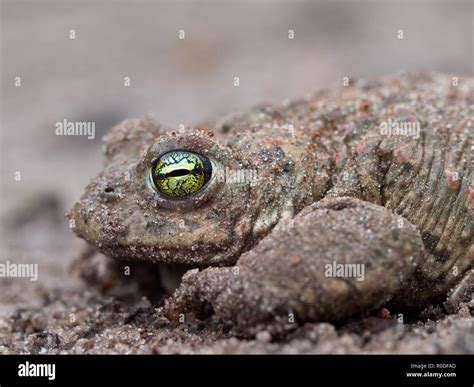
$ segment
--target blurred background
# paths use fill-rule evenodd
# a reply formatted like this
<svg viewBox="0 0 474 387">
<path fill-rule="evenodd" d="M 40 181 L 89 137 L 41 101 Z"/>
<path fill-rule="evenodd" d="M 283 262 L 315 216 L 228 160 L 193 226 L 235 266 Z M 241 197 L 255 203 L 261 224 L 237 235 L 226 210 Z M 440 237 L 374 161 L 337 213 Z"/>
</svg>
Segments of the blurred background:
<svg viewBox="0 0 474 387">
<path fill-rule="evenodd" d="M 80 196 L 85 185 L 101 168 L 101 137 L 109 128 L 125 118 L 149 115 L 167 126 L 189 125 L 227 113 L 244 110 L 263 102 L 279 102 L 313 92 L 320 88 L 341 86 L 343 77 L 358 78 L 392 74 L 407 69 L 424 69 L 473 76 L 474 1 L 248 1 L 9 1 L 1 0 L 1 175 L 0 208 L 1 226 L 0 261 L 39 263 L 39 282 L 35 283 L 0 279 L 0 313 L 8 310 L 13 303 L 33 304 L 43 288 L 76 286 L 78 282 L 67 273 L 67 266 L 83 245 L 70 231 L 63 215 Z M 66 119 L 72 121 L 92 121 L 96 123 L 96 139 L 77 136 L 55 136 L 55 123 Z M 130 87 L 124 87 L 124 77 L 130 77 Z M 240 86 L 234 87 L 234 77 L 240 77 Z M 15 86 L 15 77 L 21 77 L 21 86 Z M 75 30 L 75 39 L 70 39 L 70 30 Z M 179 39 L 180 30 L 184 31 L 185 39 Z M 289 30 L 294 30 L 294 38 L 290 39 Z"/>
</svg>

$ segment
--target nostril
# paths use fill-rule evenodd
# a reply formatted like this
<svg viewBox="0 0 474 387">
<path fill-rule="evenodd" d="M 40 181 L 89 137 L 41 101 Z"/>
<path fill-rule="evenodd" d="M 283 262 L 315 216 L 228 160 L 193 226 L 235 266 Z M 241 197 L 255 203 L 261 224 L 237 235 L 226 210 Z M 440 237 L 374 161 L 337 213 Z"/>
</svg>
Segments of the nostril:
<svg viewBox="0 0 474 387">
<path fill-rule="evenodd" d="M 114 202 L 120 199 L 120 190 L 110 186 L 105 186 L 100 196 L 107 202 Z"/>
</svg>

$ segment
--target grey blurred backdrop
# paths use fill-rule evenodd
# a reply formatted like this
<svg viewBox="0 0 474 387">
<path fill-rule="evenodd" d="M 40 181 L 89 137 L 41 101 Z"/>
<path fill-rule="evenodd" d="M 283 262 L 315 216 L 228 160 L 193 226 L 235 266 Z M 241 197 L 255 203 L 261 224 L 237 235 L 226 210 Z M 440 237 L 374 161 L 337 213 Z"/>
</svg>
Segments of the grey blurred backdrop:
<svg viewBox="0 0 474 387">
<path fill-rule="evenodd" d="M 344 77 L 371 77 L 393 73 L 406 69 L 425 69 L 467 75 L 473 75 L 473 32 L 474 2 L 468 1 L 183 1 L 3 1 L 1 6 L 1 178 L 2 260 L 25 260 L 42 263 L 41 286 L 51 282 L 70 281 L 64 269 L 81 244 L 68 229 L 63 213 L 71 206 L 91 177 L 101 169 L 100 138 L 109 127 L 128 117 L 139 117 L 149 114 L 161 123 L 172 126 L 189 125 L 225 113 L 242 110 L 263 102 L 276 102 L 310 93 L 322 87 L 340 86 Z M 63 119 L 96 122 L 96 139 L 56 136 L 54 123 Z M 240 77 L 240 87 L 233 87 L 234 76 Z M 123 79 L 131 77 L 131 87 L 124 87 Z M 14 86 L 15 77 L 21 77 L 21 87 Z M 68 33 L 73 28 L 77 37 L 72 41 Z M 178 34 L 181 29 L 185 31 L 185 40 L 180 40 Z M 21 172 L 21 181 L 15 181 L 15 172 Z M 288 37 L 288 30 L 294 30 L 294 40 Z M 405 39 L 397 39 L 400 28 Z M 2 302 L 8 302 L 8 294 L 4 295 Z"/>
</svg>

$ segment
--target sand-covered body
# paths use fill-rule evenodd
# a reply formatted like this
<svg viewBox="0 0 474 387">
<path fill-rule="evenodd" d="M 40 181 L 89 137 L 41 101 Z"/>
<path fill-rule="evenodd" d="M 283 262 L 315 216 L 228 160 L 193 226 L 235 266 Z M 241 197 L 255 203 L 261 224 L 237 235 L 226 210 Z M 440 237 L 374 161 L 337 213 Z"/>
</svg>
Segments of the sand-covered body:
<svg viewBox="0 0 474 387">
<path fill-rule="evenodd" d="M 166 307 L 168 312 L 191 311 L 203 318 L 211 317 L 243 325 L 294 315 L 298 321 L 338 319 L 389 303 L 420 307 L 434 300 L 442 300 L 460 284 L 465 288 L 474 258 L 474 188 L 472 180 L 474 113 L 474 80 L 448 76 L 415 74 L 369 82 L 362 81 L 279 106 L 264 106 L 243 114 L 235 114 L 196 128 L 181 130 L 164 128 L 148 119 L 126 121 L 111 130 L 104 142 L 105 164 L 103 172 L 93 180 L 69 215 L 75 232 L 108 256 L 123 260 L 185 265 L 190 270 Z M 215 161 L 219 175 L 201 192 L 182 202 L 170 202 L 146 186 L 146 172 L 160 155 L 172 149 L 184 149 L 201 154 Z M 328 276 L 327 267 L 333 264 L 364 266 L 364 279 Z M 235 178 L 238 172 L 248 180 Z"/>
</svg>

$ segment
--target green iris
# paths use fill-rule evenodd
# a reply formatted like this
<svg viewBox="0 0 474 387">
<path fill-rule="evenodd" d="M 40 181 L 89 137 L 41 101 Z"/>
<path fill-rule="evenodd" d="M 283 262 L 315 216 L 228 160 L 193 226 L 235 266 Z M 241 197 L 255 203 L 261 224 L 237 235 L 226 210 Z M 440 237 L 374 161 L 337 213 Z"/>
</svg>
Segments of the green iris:
<svg viewBox="0 0 474 387">
<path fill-rule="evenodd" d="M 210 161 L 207 157 L 185 150 L 176 150 L 165 153 L 159 157 L 156 163 L 152 168 L 151 173 L 152 179 L 157 191 L 165 196 L 172 198 L 183 198 L 198 192 L 203 188 L 210 179 L 212 175 L 212 165 Z"/>
</svg>

